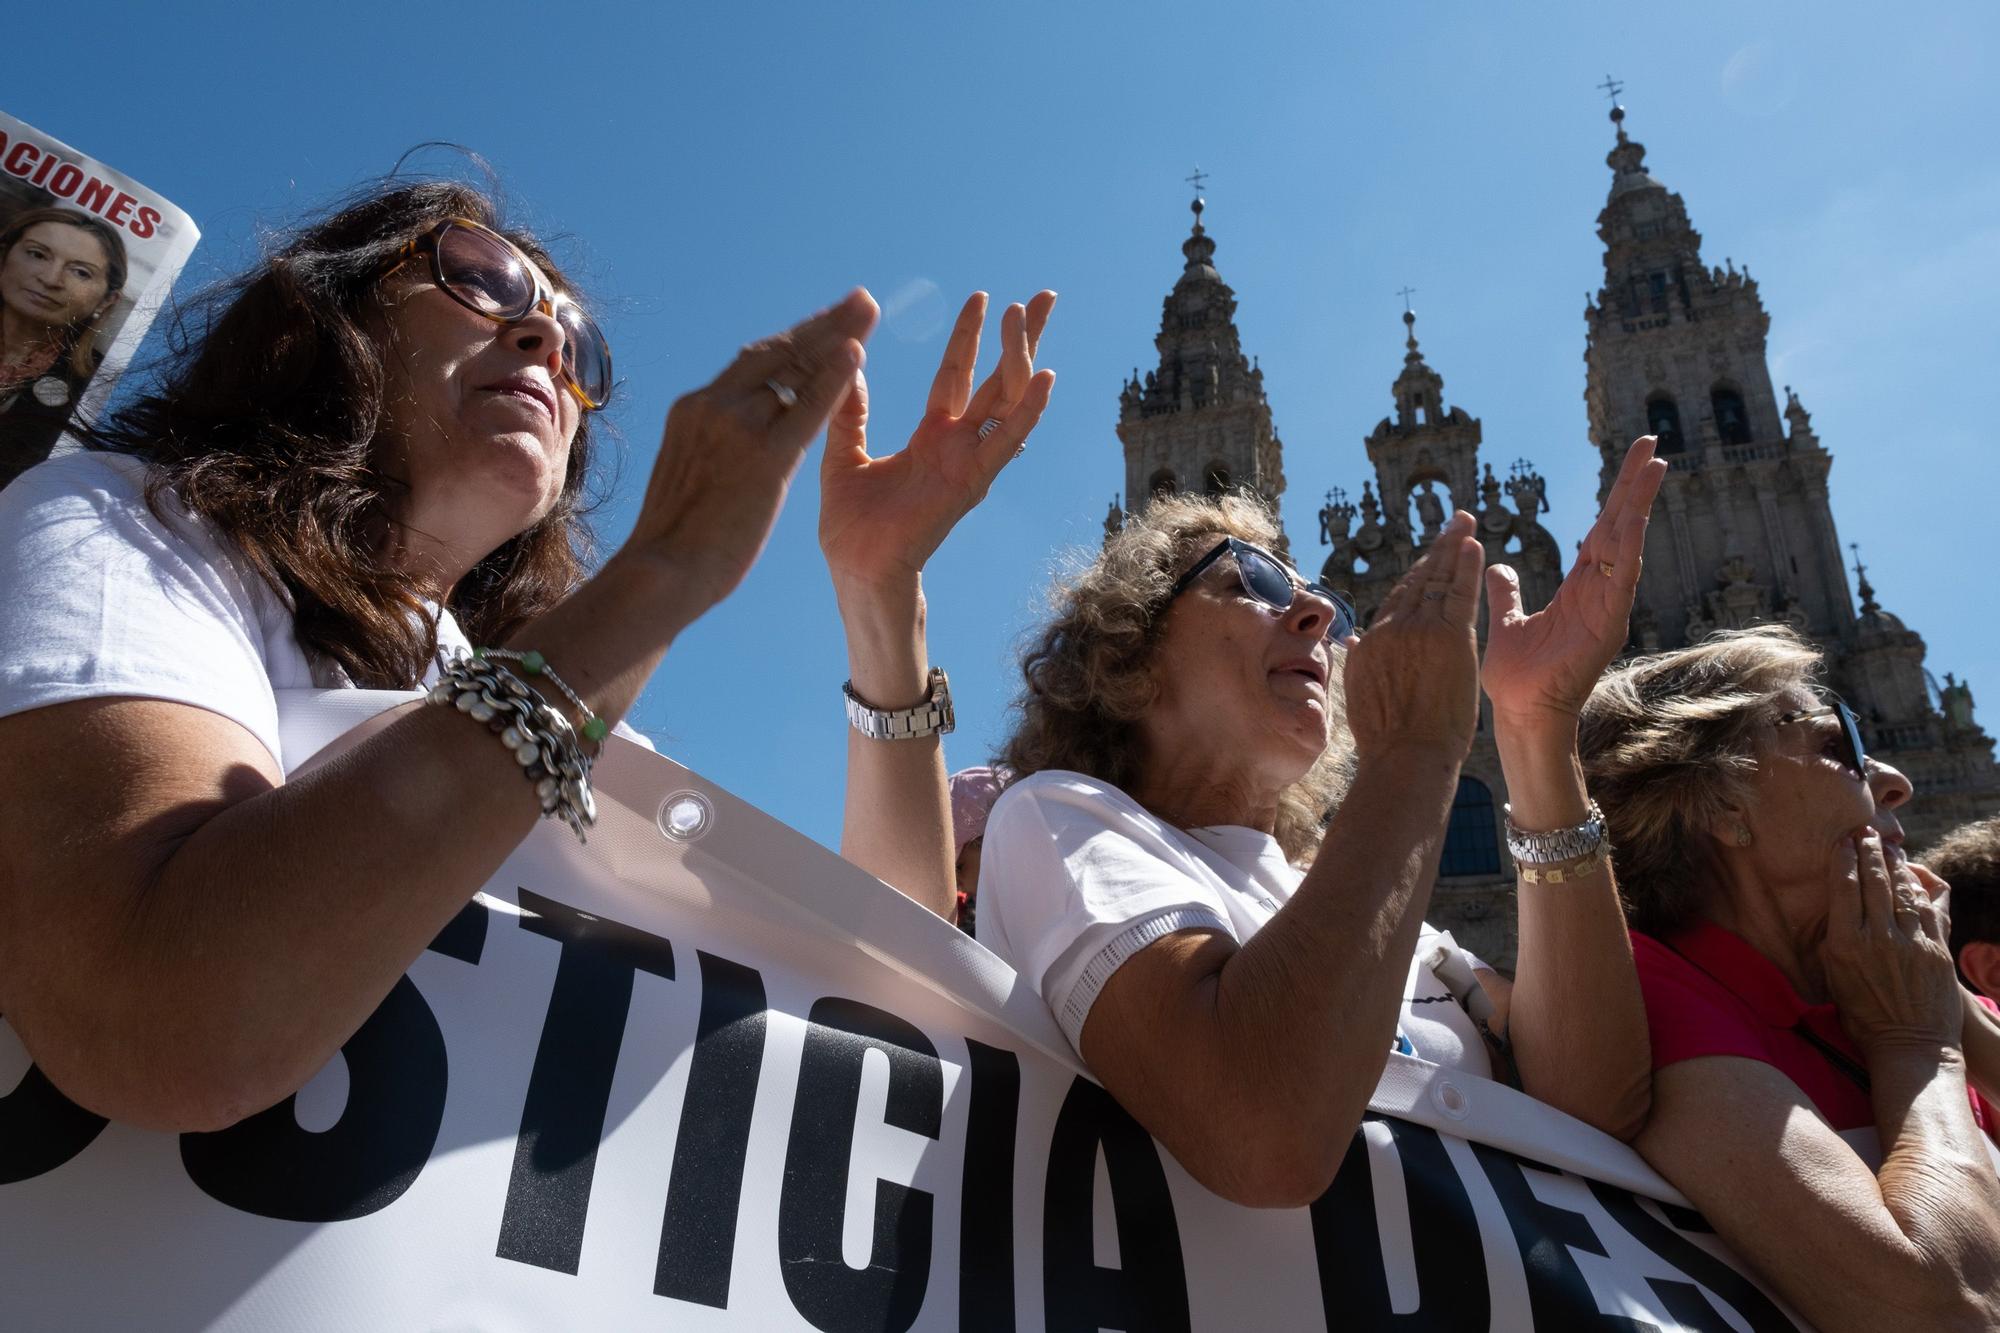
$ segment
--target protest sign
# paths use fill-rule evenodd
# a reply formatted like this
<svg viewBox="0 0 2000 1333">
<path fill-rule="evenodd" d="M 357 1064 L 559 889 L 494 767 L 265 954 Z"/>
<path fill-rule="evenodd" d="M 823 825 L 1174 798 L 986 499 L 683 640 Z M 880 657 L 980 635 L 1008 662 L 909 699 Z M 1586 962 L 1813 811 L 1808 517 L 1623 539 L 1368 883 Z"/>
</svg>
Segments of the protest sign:
<svg viewBox="0 0 2000 1333">
<path fill-rule="evenodd" d="M 434 942 L 331 1064 L 296 1096 L 223 1132 L 172 1136 L 105 1122 L 71 1104 L 30 1067 L 10 1029 L 1 1029 L 0 1224 L 7 1326 L 24 1328 L 453 1329 L 663 1326 L 681 1329 L 1732 1329 L 1752 1333 L 1803 1327 L 1720 1246 L 1707 1225 L 1626 1147 L 1501 1085 L 1395 1055 L 1331 1190 L 1307 1210 L 1237 1208 L 1204 1191 L 1083 1071 L 1037 996 L 978 944 L 819 846 L 666 759 L 615 738 L 597 770 L 601 818 L 586 847 L 544 822 Z M 304 755 L 397 695 L 284 691 L 284 752 Z"/>
</svg>

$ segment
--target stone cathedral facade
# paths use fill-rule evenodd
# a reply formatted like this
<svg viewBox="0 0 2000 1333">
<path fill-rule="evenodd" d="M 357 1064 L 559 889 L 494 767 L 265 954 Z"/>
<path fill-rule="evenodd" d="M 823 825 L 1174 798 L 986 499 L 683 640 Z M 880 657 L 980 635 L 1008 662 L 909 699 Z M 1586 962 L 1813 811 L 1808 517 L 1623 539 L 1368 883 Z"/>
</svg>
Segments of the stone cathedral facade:
<svg viewBox="0 0 2000 1333">
<path fill-rule="evenodd" d="M 1605 285 L 1586 305 L 1586 420 L 1604 499 L 1628 442 L 1650 432 L 1671 467 L 1653 514 L 1629 647 L 1636 652 L 1683 646 L 1717 629 L 1783 620 L 1826 651 L 1830 683 L 1860 714 L 1868 747 L 1911 777 L 1918 793 L 1904 820 L 1915 847 L 1966 820 L 2000 812 L 2000 775 L 1991 740 L 1975 721 L 1969 687 L 1948 674 L 1940 688 L 1926 671 L 1923 639 L 1880 605 L 1857 560 L 1857 609 L 1828 500 L 1832 460 L 1795 393 L 1775 393 L 1766 360 L 1769 319 L 1748 270 L 1705 265 L 1683 200 L 1650 175 L 1616 108 L 1610 195 L 1597 223 L 1604 249 Z M 1351 593 L 1364 624 L 1456 507 L 1474 513 L 1488 561 L 1512 564 L 1531 612 L 1551 598 L 1568 562 L 1541 520 L 1546 482 L 1524 459 L 1496 469 L 1481 453 L 1482 422 L 1445 399 L 1443 378 L 1425 362 L 1407 310 L 1404 364 L 1390 386 L 1392 410 L 1363 440 L 1370 469 L 1357 500 L 1336 486 L 1318 513 L 1323 583 Z M 1164 303 L 1156 370 L 1133 374 L 1119 396 L 1128 506 L 1163 491 L 1249 489 L 1276 510 L 1285 482 L 1281 448 L 1259 368 L 1244 354 L 1234 320 L 1236 296 L 1220 277 L 1198 199 L 1183 273 Z M 1480 954 L 1510 970 L 1515 956 L 1513 880 L 1498 822 L 1505 787 L 1485 714 L 1464 770 L 1428 917 Z M 1122 521 L 1116 500 L 1106 528 Z M 1570 516 L 1579 533 L 1590 516 Z"/>
</svg>

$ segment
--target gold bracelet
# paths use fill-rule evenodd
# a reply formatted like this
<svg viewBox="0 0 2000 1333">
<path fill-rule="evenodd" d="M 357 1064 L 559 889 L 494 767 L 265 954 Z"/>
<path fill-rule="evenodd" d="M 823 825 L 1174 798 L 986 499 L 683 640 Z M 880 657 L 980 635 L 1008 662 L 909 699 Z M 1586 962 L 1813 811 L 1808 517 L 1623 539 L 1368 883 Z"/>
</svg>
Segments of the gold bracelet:
<svg viewBox="0 0 2000 1333">
<path fill-rule="evenodd" d="M 1581 879 L 1596 872 L 1601 864 L 1608 861 L 1610 850 L 1608 842 L 1601 842 L 1597 848 L 1582 857 L 1552 866 L 1538 866 L 1522 862 L 1516 862 L 1516 874 L 1524 884 L 1558 884 Z"/>
</svg>

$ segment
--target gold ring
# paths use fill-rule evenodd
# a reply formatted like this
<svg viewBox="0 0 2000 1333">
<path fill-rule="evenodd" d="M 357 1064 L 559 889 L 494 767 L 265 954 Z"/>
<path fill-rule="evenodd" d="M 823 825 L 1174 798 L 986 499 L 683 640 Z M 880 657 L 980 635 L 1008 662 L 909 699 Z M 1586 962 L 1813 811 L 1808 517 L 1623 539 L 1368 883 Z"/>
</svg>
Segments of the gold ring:
<svg viewBox="0 0 2000 1333">
<path fill-rule="evenodd" d="M 1598 566 L 1601 573 L 1606 577 L 1613 577 L 1615 568 L 1614 562 L 1604 561 L 1599 561 Z"/>
</svg>

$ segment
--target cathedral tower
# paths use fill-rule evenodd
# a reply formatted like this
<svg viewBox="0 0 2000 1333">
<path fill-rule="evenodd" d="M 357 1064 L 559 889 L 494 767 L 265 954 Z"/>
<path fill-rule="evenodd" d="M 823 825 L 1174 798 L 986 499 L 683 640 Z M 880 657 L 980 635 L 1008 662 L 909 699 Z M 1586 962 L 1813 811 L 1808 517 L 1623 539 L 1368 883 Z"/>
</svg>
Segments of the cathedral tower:
<svg viewBox="0 0 2000 1333">
<path fill-rule="evenodd" d="M 2000 777 L 1989 740 L 1971 720 L 1969 693 L 1953 699 L 1961 719 L 1948 716 L 1924 668 L 1922 639 L 1880 608 L 1864 580 L 1861 612 L 1854 609 L 1828 496 L 1832 457 L 1814 434 L 1809 415 L 1788 386 L 1780 403 L 1766 363 L 1769 317 L 1747 268 L 1706 266 L 1683 200 L 1645 170 L 1645 149 L 1626 135 L 1623 107 L 1613 107 L 1616 142 L 1606 160 L 1614 175 L 1597 231 L 1604 244 L 1604 288 L 1586 304 L 1586 400 L 1591 440 L 1601 460 L 1599 502 L 1606 496 L 1627 443 L 1651 433 L 1671 467 L 1654 510 L 1632 629 L 1633 647 L 1649 651 L 1691 644 L 1714 630 L 1779 620 L 1817 641 L 1827 655 L 1830 682 L 1861 715 L 1868 748 L 1910 775 L 1919 793 L 1905 820 L 1917 844 L 1960 821 L 2000 809 Z"/>
<path fill-rule="evenodd" d="M 1236 297 L 1212 263 L 1216 246 L 1201 221 L 1206 201 L 1194 198 L 1192 234 L 1183 244 L 1184 271 L 1166 299 L 1156 344 L 1160 364 L 1141 379 L 1137 370 L 1121 392 L 1118 432 L 1126 462 L 1125 506 L 1137 511 L 1153 493 L 1190 490 L 1216 494 L 1235 487 L 1257 494 L 1276 516 L 1284 486 L 1282 451 L 1264 389 L 1262 372 L 1244 355 L 1235 321 Z"/>
<path fill-rule="evenodd" d="M 1404 366 L 1391 386 L 1395 414 L 1380 421 L 1364 440 L 1374 477 L 1364 482 L 1358 506 L 1336 489 L 1320 512 L 1320 542 L 1332 547 L 1320 574 L 1321 582 L 1350 596 L 1365 627 L 1391 589 L 1439 533 L 1454 508 L 1474 513 L 1487 564 L 1508 563 L 1518 572 L 1525 609 L 1536 612 L 1552 598 L 1564 574 L 1560 548 L 1538 518 L 1546 509 L 1544 480 L 1523 461 L 1514 463 L 1504 484 L 1481 459 L 1482 423 L 1459 406 L 1446 406 L 1443 377 L 1424 359 L 1414 332 L 1415 312 L 1406 309 Z M 1427 916 L 1488 961 L 1510 969 L 1516 952 L 1513 880 L 1501 838 L 1500 811 L 1507 797 L 1486 701 L 1482 696 L 1480 726 L 1464 763 Z"/>
</svg>

